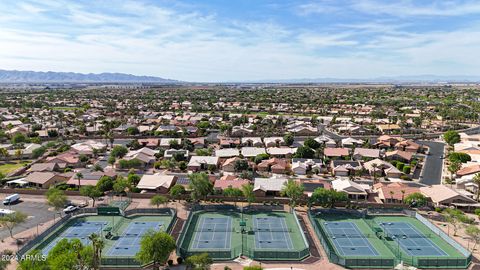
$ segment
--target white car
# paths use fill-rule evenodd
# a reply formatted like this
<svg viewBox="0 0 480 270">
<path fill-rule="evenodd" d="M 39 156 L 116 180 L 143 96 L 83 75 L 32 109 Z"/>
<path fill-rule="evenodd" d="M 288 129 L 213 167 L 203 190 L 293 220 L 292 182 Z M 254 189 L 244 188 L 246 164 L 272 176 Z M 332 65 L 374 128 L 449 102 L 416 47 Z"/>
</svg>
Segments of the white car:
<svg viewBox="0 0 480 270">
<path fill-rule="evenodd" d="M 80 209 L 76 206 L 71 205 L 69 206 L 64 209 L 63 210 L 64 213 L 67 214 L 73 212 L 78 209 Z"/>
</svg>

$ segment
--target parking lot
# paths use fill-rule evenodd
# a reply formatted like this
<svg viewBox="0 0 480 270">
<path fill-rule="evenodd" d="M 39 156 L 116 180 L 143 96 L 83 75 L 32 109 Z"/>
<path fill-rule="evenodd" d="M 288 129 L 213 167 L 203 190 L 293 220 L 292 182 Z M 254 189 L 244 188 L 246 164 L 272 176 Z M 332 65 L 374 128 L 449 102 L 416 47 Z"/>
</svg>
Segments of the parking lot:
<svg viewBox="0 0 480 270">
<path fill-rule="evenodd" d="M 21 194 L 21 202 L 10 206 L 1 204 L 0 208 L 5 209 L 9 209 L 22 212 L 28 216 L 27 220 L 23 223 L 14 228 L 13 233 L 15 234 L 34 227 L 38 225 L 53 219 L 54 217 L 54 212 L 48 210 L 49 206 L 45 202 L 39 198 L 22 198 Z M 10 236 L 9 231 L 5 228 L 0 228 L 0 239 L 2 240 Z M 3 202 L 3 199 L 9 194 L 0 194 L 0 198 Z M 59 217 L 57 213 L 57 218 Z"/>
</svg>

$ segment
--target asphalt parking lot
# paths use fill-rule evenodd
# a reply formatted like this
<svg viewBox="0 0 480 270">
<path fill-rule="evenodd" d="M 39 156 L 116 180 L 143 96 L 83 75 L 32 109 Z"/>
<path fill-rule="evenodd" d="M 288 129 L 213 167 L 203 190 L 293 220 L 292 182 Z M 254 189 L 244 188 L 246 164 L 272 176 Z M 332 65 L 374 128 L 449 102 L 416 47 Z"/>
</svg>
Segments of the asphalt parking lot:
<svg viewBox="0 0 480 270">
<path fill-rule="evenodd" d="M 5 209 L 9 209 L 22 212 L 28 216 L 27 220 L 23 223 L 14 228 L 13 233 L 15 234 L 37 226 L 37 225 L 48 221 L 54 219 L 54 212 L 48 210 L 49 206 L 45 202 L 29 201 L 27 200 L 10 206 L 1 204 L 0 201 L 0 208 Z M 0 228 L 0 239 L 2 240 L 10 236 L 9 231 L 5 228 Z M 0 197 L 2 201 L 6 194 L 1 194 Z M 57 218 L 59 217 L 57 213 Z"/>
</svg>

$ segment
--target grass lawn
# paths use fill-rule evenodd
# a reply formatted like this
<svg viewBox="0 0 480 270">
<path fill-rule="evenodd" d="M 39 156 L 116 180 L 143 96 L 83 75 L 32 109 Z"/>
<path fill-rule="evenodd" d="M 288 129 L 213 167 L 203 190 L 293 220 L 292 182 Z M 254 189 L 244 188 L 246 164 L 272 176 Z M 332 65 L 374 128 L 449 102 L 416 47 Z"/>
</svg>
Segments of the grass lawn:
<svg viewBox="0 0 480 270">
<path fill-rule="evenodd" d="M 8 162 L 10 163 L 0 165 L 0 173 L 4 175 L 7 175 L 12 172 L 30 163 L 30 161 L 22 161 L 18 162 Z"/>
</svg>

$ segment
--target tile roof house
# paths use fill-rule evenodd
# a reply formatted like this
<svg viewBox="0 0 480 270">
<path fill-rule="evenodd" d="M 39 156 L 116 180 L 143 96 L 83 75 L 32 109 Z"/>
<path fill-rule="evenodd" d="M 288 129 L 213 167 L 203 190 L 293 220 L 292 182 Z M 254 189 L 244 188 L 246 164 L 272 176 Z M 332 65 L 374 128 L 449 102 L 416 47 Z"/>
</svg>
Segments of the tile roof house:
<svg viewBox="0 0 480 270">
<path fill-rule="evenodd" d="M 235 164 L 237 161 L 238 160 L 242 160 L 241 158 L 237 157 L 231 157 L 233 158 L 226 159 L 224 163 L 221 165 L 221 169 L 224 171 L 229 172 L 235 172 Z"/>
<path fill-rule="evenodd" d="M 400 182 L 388 183 L 380 182 L 382 183 L 377 183 L 373 185 L 373 190 L 378 193 L 379 199 L 385 203 L 402 203 L 406 197 L 413 193 L 420 192 L 420 188 L 411 186 Z"/>
<path fill-rule="evenodd" d="M 386 158 L 400 161 L 405 162 L 409 162 L 412 160 L 413 154 L 414 153 L 404 151 L 396 150 L 392 151 L 389 151 L 385 153 L 385 156 Z"/>
<path fill-rule="evenodd" d="M 264 160 L 257 165 L 257 167 L 258 171 L 263 172 L 267 172 L 269 171 L 276 174 L 282 174 L 286 173 L 289 169 L 289 165 L 287 161 L 284 159 L 275 158 L 271 158 L 267 160 Z"/>
<path fill-rule="evenodd" d="M 476 201 L 466 196 L 454 189 L 448 187 L 444 185 L 433 185 L 428 187 L 420 187 L 420 192 L 431 199 L 431 200 L 435 206 L 446 205 L 451 205 L 457 203 L 475 204 Z"/>
<path fill-rule="evenodd" d="M 342 147 L 351 148 L 355 146 L 358 146 L 364 144 L 364 141 L 359 139 L 355 139 L 350 137 L 349 138 L 345 138 L 341 140 L 341 145 Z"/>
<path fill-rule="evenodd" d="M 108 176 L 113 178 L 117 175 L 115 171 L 113 170 L 107 170 L 103 172 L 101 171 L 91 171 L 86 169 L 84 170 L 78 171 L 83 175 L 80 179 L 80 186 L 87 186 L 85 185 L 95 186 L 98 182 L 100 178 L 104 176 Z M 69 179 L 68 178 L 67 184 L 75 186 L 78 186 L 79 182 L 76 171 L 74 172 Z"/>
<path fill-rule="evenodd" d="M 70 152 L 65 152 L 56 156 L 48 157 L 46 158 L 47 163 L 64 163 L 68 165 L 66 166 L 78 167 L 82 166 L 81 162 L 80 162 L 78 154 L 68 151 Z"/>
<path fill-rule="evenodd" d="M 278 147 L 286 144 L 283 137 L 267 137 L 263 139 L 266 147 Z"/>
<path fill-rule="evenodd" d="M 254 183 L 254 188 L 253 190 L 256 196 L 263 197 L 271 195 L 276 196 L 280 195 L 280 193 L 288 179 L 284 178 L 270 177 L 272 178 L 255 178 Z"/>
<path fill-rule="evenodd" d="M 480 173 L 480 164 L 471 164 L 473 165 L 468 165 L 463 167 L 458 171 L 457 171 L 456 175 L 457 177 L 461 177 L 469 175 L 471 175 L 475 174 Z"/>
<path fill-rule="evenodd" d="M 355 148 L 353 154 L 353 158 L 356 160 L 361 160 L 365 158 L 369 159 L 373 159 L 381 157 L 380 156 L 380 150 L 378 149 L 360 148 Z"/>
<path fill-rule="evenodd" d="M 195 171 L 206 170 L 210 167 L 208 166 L 213 166 L 218 167 L 219 162 L 219 158 L 218 157 L 206 156 L 192 156 L 187 166 L 188 170 Z"/>
<path fill-rule="evenodd" d="M 26 176 L 24 180 L 30 184 L 31 185 L 40 188 L 48 189 L 50 186 L 55 185 L 59 183 L 65 182 L 69 179 L 67 178 L 62 176 L 62 175 L 51 172 L 33 172 Z"/>
<path fill-rule="evenodd" d="M 176 141 L 180 146 L 181 142 L 181 139 L 179 138 L 162 138 L 160 141 L 160 142 L 159 146 L 163 148 L 170 148 L 170 142 L 172 141 Z"/>
<path fill-rule="evenodd" d="M 367 191 L 370 189 L 365 185 L 359 184 L 350 180 L 346 179 L 342 180 L 343 179 L 337 179 L 331 182 L 332 188 L 333 189 L 339 192 L 343 192 L 347 193 L 349 198 L 354 199 L 366 199 L 368 195 Z"/>
<path fill-rule="evenodd" d="M 165 194 L 169 192 L 170 188 L 174 185 L 175 185 L 177 178 L 177 176 L 173 175 L 167 175 L 158 173 L 153 175 L 147 174 L 143 175 L 138 184 L 137 183 L 137 188 L 141 189 L 142 190 L 154 191 L 156 192 Z"/>
<path fill-rule="evenodd" d="M 270 156 L 277 157 L 284 157 L 289 158 L 294 154 L 296 153 L 297 149 L 298 148 L 282 147 L 269 147 L 271 148 L 267 148 L 266 151 Z"/>
<path fill-rule="evenodd" d="M 418 152 L 420 150 L 421 146 L 413 141 L 414 140 L 404 140 L 399 142 L 395 145 L 395 149 L 398 150 L 414 153 Z"/>
<path fill-rule="evenodd" d="M 398 143 L 401 141 L 406 140 L 402 138 L 397 136 L 383 135 L 379 137 L 378 136 L 375 146 L 379 147 L 380 148 L 392 148 Z"/>
<path fill-rule="evenodd" d="M 382 176 L 384 175 L 390 178 L 400 178 L 400 177 L 403 173 L 394 166 L 388 162 L 383 160 L 378 159 L 374 159 L 363 164 L 364 168 L 369 172 L 369 174 L 373 176 L 374 174 L 378 176 Z M 376 169 L 375 167 L 376 164 Z"/>
<path fill-rule="evenodd" d="M 143 139 L 138 139 L 139 144 L 143 146 L 143 147 L 147 147 L 153 149 L 157 148 L 159 146 L 160 142 L 160 140 L 156 138 L 147 138 Z"/>
<path fill-rule="evenodd" d="M 33 172 L 48 172 L 59 171 L 62 169 L 64 169 L 66 164 L 65 163 L 61 164 L 57 163 L 34 163 L 36 164 L 32 164 L 28 171 Z"/>
<path fill-rule="evenodd" d="M 215 156 L 216 156 L 220 158 L 224 158 L 235 157 L 240 155 L 240 151 L 236 148 L 223 148 L 225 149 L 221 149 L 215 150 Z"/>
<path fill-rule="evenodd" d="M 245 157 L 255 157 L 260 154 L 264 154 L 266 153 L 265 148 L 261 147 L 242 147 L 241 150 L 241 154 Z"/>
<path fill-rule="evenodd" d="M 264 145 L 261 137 L 245 137 L 241 138 L 241 144 L 245 146 L 254 147 L 263 147 Z"/>
<path fill-rule="evenodd" d="M 332 158 L 336 158 L 349 156 L 349 151 L 351 151 L 347 148 L 325 148 L 324 151 L 324 155 L 327 157 Z"/>
<path fill-rule="evenodd" d="M 357 171 L 361 171 L 363 168 L 359 161 L 341 160 L 332 160 L 330 165 L 332 172 L 335 176 L 344 176 L 355 175 Z"/>
<path fill-rule="evenodd" d="M 106 144 L 96 141 L 92 140 L 88 140 L 88 141 L 77 143 L 71 146 L 71 149 L 77 153 L 89 156 L 93 156 L 94 151 L 100 151 L 106 148 Z"/>
<path fill-rule="evenodd" d="M 238 138 L 220 138 L 220 142 L 219 142 L 221 147 L 224 148 L 230 148 L 239 146 L 241 143 L 240 139 Z"/>
</svg>

